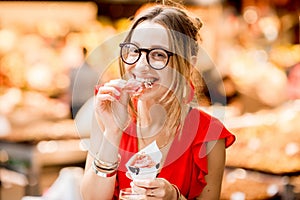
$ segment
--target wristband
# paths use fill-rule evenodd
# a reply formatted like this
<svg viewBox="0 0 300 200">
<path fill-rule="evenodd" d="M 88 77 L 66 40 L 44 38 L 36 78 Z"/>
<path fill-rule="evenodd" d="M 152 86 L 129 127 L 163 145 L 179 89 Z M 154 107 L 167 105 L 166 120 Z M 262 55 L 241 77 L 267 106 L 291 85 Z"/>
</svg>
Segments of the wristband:
<svg viewBox="0 0 300 200">
<path fill-rule="evenodd" d="M 92 162 L 92 167 L 96 175 L 100 176 L 101 177 L 106 178 L 114 176 L 117 172 L 117 166 L 115 169 L 107 170 L 100 167 L 95 164 L 95 159 L 93 163 Z"/>
</svg>

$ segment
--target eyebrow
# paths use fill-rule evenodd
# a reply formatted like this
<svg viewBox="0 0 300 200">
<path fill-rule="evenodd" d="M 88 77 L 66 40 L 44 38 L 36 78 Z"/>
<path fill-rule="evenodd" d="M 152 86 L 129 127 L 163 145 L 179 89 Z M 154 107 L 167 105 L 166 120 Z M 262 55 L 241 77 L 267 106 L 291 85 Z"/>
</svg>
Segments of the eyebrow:
<svg viewBox="0 0 300 200">
<path fill-rule="evenodd" d="M 161 48 L 166 50 L 169 51 L 170 51 L 169 47 L 167 47 L 159 45 L 154 45 L 149 48 L 150 49 L 157 48 Z M 141 46 L 138 42 L 130 41 L 130 43 L 132 43 L 136 45 L 140 48 L 141 48 Z"/>
</svg>

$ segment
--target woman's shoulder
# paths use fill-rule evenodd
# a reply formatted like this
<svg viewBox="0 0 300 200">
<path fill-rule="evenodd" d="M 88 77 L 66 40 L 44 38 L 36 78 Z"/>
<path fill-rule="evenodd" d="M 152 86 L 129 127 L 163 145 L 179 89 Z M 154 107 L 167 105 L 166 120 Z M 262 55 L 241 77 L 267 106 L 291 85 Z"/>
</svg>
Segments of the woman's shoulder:
<svg viewBox="0 0 300 200">
<path fill-rule="evenodd" d="M 198 125 L 195 141 L 196 143 L 201 142 L 207 142 L 220 139 L 225 139 L 226 143 L 226 147 L 230 146 L 235 140 L 235 136 L 229 131 L 221 121 L 219 118 L 215 117 L 204 109 L 200 107 L 196 107 L 191 109 L 190 114 L 188 121 L 193 121 L 194 124 Z"/>
<path fill-rule="evenodd" d="M 190 109 L 189 116 L 194 118 L 195 119 L 199 119 L 199 123 L 201 118 L 202 122 L 206 121 L 217 120 L 219 120 L 203 108 L 201 107 L 190 107 Z"/>
</svg>

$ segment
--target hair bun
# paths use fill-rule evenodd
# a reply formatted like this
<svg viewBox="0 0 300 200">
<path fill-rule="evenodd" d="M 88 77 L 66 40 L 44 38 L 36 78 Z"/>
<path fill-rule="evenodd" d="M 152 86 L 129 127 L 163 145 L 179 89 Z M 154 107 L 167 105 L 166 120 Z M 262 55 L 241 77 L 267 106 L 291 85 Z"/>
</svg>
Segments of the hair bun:
<svg viewBox="0 0 300 200">
<path fill-rule="evenodd" d="M 200 30 L 203 25 L 202 21 L 197 17 L 195 19 L 196 24 L 195 22 L 195 25 L 198 30 Z"/>
</svg>

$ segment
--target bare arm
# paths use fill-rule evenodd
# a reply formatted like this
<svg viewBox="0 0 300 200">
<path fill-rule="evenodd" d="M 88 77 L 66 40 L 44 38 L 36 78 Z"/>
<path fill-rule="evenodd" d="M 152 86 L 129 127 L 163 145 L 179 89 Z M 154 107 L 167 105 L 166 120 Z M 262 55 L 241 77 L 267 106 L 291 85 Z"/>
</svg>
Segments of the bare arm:
<svg viewBox="0 0 300 200">
<path fill-rule="evenodd" d="M 95 172 L 92 166 L 94 159 L 108 163 L 114 163 L 118 162 L 118 156 L 119 146 L 122 134 L 122 130 L 127 123 L 128 118 L 127 107 L 129 96 L 127 92 L 122 90 L 126 82 L 125 80 L 117 79 L 104 84 L 103 86 L 99 87 L 98 92 L 94 99 L 94 106 L 95 108 L 90 139 L 89 153 L 86 160 L 85 170 L 82 182 L 81 181 L 80 191 L 84 200 L 108 200 L 112 199 L 114 192 L 116 179 L 116 175 L 109 177 L 98 176 Z"/>
<path fill-rule="evenodd" d="M 115 187 L 116 175 L 109 177 L 104 178 L 97 175 L 92 167 L 92 163 L 95 159 L 90 150 L 87 156 L 85 170 L 83 178 L 80 189 L 83 200 L 97 200 L 95 199 L 104 200 L 111 200 L 113 196 Z M 104 132 L 104 137 L 101 138 L 101 142 L 98 155 L 97 153 L 97 158 L 109 162 L 115 162 L 118 158 L 118 146 L 120 139 L 119 134 L 105 134 Z"/>
<path fill-rule="evenodd" d="M 80 190 L 83 200 L 111 200 L 113 196 L 115 187 L 116 175 L 109 177 L 104 178 L 97 175 L 96 174 L 92 166 L 94 159 L 102 160 L 107 162 L 114 163 L 118 158 L 118 148 L 120 141 L 121 136 L 120 131 L 114 131 L 110 130 L 106 131 L 102 129 L 101 124 L 98 123 L 94 115 L 93 120 L 90 141 L 89 151 L 86 160 L 84 175 L 80 186 Z"/>
<path fill-rule="evenodd" d="M 81 190 L 82 198 L 85 200 L 97 200 L 95 199 L 101 200 L 99 199 L 107 200 L 111 200 L 113 196 L 114 189 L 116 177 L 115 176 L 108 178 L 104 178 L 97 176 L 91 167 L 91 164 L 94 158 L 90 155 L 88 154 L 86 162 L 86 166 L 84 175 L 83 179 L 81 183 Z"/>
<path fill-rule="evenodd" d="M 203 199 L 208 200 L 215 200 L 220 199 L 221 188 L 223 175 L 224 171 L 225 161 L 226 156 L 225 147 L 225 140 L 223 139 L 221 140 L 213 141 L 207 143 L 208 161 L 208 173 L 205 177 L 207 184 L 203 190 L 201 194 L 197 199 L 199 200 Z"/>
</svg>

